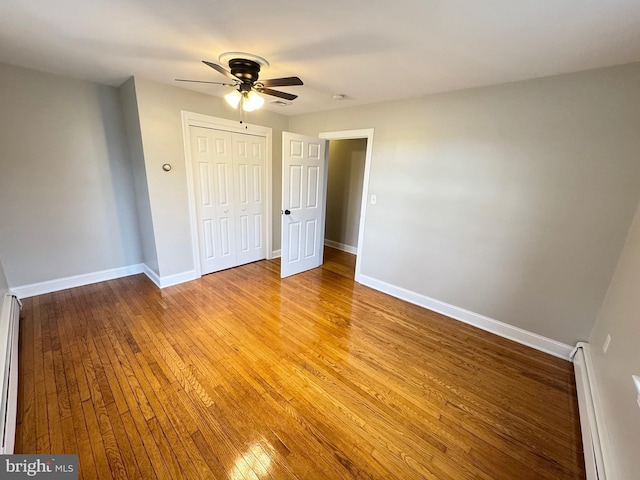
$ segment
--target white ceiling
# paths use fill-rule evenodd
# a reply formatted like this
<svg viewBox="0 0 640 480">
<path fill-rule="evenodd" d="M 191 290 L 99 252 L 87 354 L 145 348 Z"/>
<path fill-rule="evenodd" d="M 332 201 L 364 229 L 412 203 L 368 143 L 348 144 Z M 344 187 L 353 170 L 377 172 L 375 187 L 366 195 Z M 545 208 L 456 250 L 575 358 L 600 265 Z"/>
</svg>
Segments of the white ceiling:
<svg viewBox="0 0 640 480">
<path fill-rule="evenodd" d="M 219 54 L 229 51 L 244 51 L 265 57 L 272 65 L 260 78 L 298 75 L 306 85 L 280 89 L 300 95 L 292 105 L 285 107 L 267 105 L 267 109 L 288 115 L 500 83 L 640 61 L 640 0 L 627 0 L 297 0 L 180 0 L 5 0 L 0 3 L 0 61 L 117 86 L 132 75 L 220 96 L 228 91 L 225 87 L 177 84 L 174 77 L 224 82 L 225 78 L 201 63 L 201 59 L 217 62 Z M 337 92 L 349 97 L 341 102 L 331 99 Z"/>
</svg>

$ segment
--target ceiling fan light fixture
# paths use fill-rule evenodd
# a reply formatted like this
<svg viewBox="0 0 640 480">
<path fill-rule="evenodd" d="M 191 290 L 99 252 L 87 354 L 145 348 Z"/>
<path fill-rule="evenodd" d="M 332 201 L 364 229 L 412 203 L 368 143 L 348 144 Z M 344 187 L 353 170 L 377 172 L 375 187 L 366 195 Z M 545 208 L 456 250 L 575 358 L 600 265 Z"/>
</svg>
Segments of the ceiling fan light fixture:
<svg viewBox="0 0 640 480">
<path fill-rule="evenodd" d="M 243 104 L 243 111 L 251 112 L 262 107 L 264 103 L 264 99 L 255 91 L 251 90 L 245 94 Z"/>
<path fill-rule="evenodd" d="M 233 108 L 237 108 L 243 96 L 239 90 L 235 89 L 234 90 L 224 96 L 225 99 L 229 105 Z"/>
<path fill-rule="evenodd" d="M 246 52 L 234 51 L 226 52 L 219 55 L 218 59 L 221 64 L 228 64 L 229 61 L 238 58 L 250 60 L 259 64 L 262 70 L 266 70 L 270 67 L 270 63 L 264 58 L 260 56 L 250 53 Z"/>
<path fill-rule="evenodd" d="M 262 58 L 239 52 L 229 52 L 220 57 L 226 59 L 227 56 L 234 57 L 229 59 L 229 70 L 217 64 L 204 60 L 204 64 L 233 81 L 234 90 L 223 96 L 228 103 L 233 109 L 238 109 L 241 102 L 243 111 L 252 112 L 262 107 L 266 101 L 260 94 L 273 96 L 290 101 L 295 100 L 297 95 L 276 90 L 271 87 L 304 85 L 299 77 L 287 77 L 263 80 L 259 81 L 259 74 L 263 66 L 268 66 L 268 62 Z M 222 85 L 233 86 L 219 82 L 204 82 L 208 83 L 217 83 Z M 245 56 L 250 58 L 242 58 L 241 54 Z"/>
</svg>

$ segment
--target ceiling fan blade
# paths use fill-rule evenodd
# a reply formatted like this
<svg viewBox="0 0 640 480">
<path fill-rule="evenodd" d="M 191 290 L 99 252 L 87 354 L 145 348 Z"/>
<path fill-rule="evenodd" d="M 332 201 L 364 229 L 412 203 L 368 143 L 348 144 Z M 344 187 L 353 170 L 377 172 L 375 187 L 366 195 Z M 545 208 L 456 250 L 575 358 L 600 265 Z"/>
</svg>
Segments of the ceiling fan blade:
<svg viewBox="0 0 640 480">
<path fill-rule="evenodd" d="M 260 89 L 255 89 L 260 93 L 261 93 L 281 98 L 291 101 L 297 98 L 299 96 L 291 94 L 275 90 L 273 90 L 269 88 L 258 88 Z"/>
<path fill-rule="evenodd" d="M 232 86 L 230 87 L 236 86 L 236 84 L 226 83 L 217 82 L 205 81 L 194 80 L 182 79 L 174 79 L 175 81 L 184 82 L 198 83 L 211 84 L 226 86 Z"/>
<path fill-rule="evenodd" d="M 204 61 L 203 59 L 203 63 L 210 67 L 229 78 L 233 80 L 240 80 L 230 72 L 221 66 L 213 63 L 212 62 Z"/>
<path fill-rule="evenodd" d="M 289 86 L 304 85 L 301 79 L 297 77 L 288 77 L 284 78 L 272 79 L 262 80 L 258 81 L 266 87 L 274 87 Z"/>
</svg>

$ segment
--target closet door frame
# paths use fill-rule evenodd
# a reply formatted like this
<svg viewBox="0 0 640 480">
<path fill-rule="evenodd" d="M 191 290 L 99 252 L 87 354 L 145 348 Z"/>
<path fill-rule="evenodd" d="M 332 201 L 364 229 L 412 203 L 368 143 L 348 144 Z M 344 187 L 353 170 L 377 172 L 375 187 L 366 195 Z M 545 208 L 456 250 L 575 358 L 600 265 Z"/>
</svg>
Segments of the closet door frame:
<svg viewBox="0 0 640 480">
<path fill-rule="evenodd" d="M 183 110 L 181 111 L 182 123 L 186 181 L 187 185 L 190 221 L 191 238 L 194 268 L 197 279 L 202 276 L 200 257 L 200 250 L 198 238 L 198 232 L 195 189 L 190 140 L 190 127 L 202 127 L 226 131 L 231 133 L 248 134 L 265 138 L 265 220 L 264 239 L 266 247 L 266 259 L 273 259 L 272 232 L 272 181 L 272 128 L 240 122 Z"/>
</svg>

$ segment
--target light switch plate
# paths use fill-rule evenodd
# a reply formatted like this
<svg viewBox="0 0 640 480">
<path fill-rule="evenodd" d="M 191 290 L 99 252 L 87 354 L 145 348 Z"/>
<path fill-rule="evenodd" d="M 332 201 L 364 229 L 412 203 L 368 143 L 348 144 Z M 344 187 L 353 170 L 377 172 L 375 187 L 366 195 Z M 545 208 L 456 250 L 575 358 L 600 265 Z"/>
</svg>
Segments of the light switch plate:
<svg viewBox="0 0 640 480">
<path fill-rule="evenodd" d="M 375 195 L 371 195 L 371 204 L 374 205 L 377 203 L 377 196 Z"/>
</svg>

